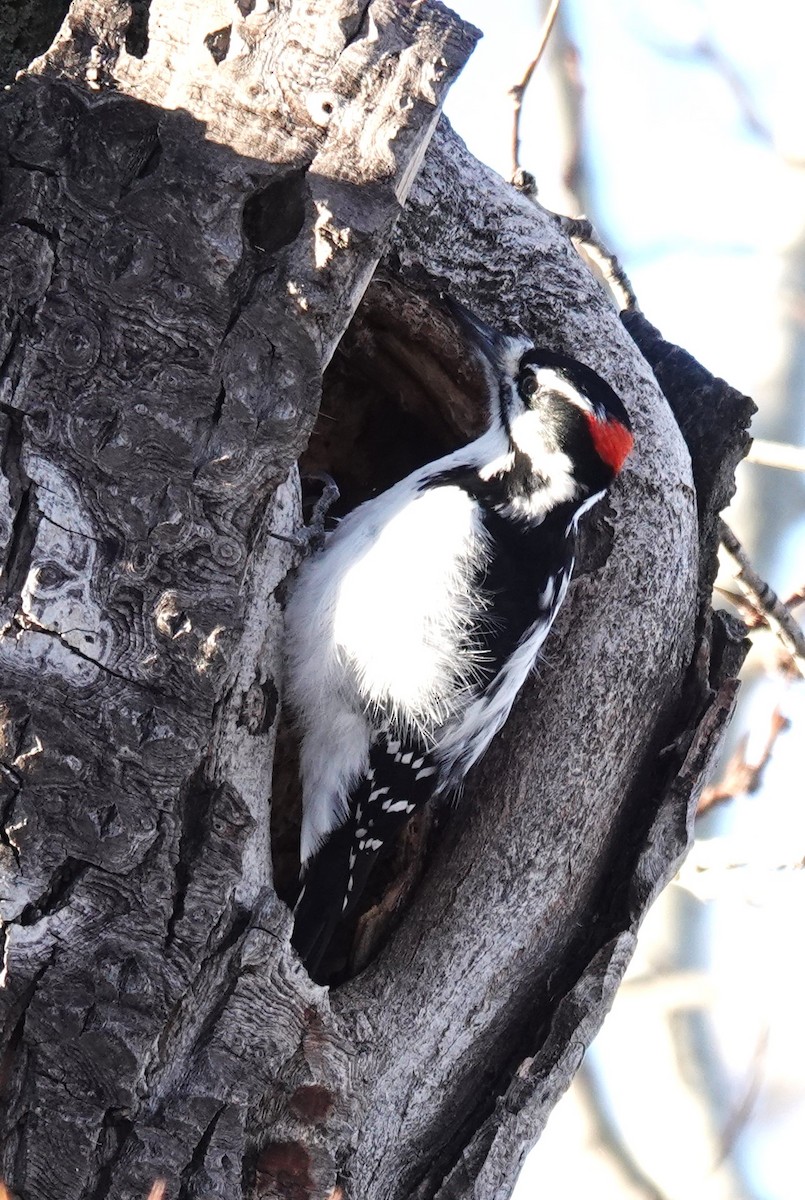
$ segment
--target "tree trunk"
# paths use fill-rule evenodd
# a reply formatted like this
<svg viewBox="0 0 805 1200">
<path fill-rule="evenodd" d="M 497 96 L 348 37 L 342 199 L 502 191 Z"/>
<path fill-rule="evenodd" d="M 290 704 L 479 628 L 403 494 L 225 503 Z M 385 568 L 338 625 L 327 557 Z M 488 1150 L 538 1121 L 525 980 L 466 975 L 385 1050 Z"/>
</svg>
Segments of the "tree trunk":
<svg viewBox="0 0 805 1200">
<path fill-rule="evenodd" d="M 684 854 L 690 810 L 732 704 L 735 637 L 710 621 L 714 515 L 727 497 L 749 407 L 633 316 L 629 333 L 552 220 L 472 159 L 445 125 L 430 141 L 444 92 L 471 48 L 475 33 L 437 3 L 384 0 L 268 4 L 214 0 L 75 0 L 54 44 L 2 98 L 2 262 L 10 301 L 0 329 L 0 548 L 5 547 L 0 635 L 4 960 L 2 1178 L 25 1200 L 135 1200 L 164 1178 L 168 1197 L 388 1200 L 508 1196 L 521 1161 L 603 1017 L 631 951 L 639 918 Z M 294 795 L 290 750 L 274 755 L 281 700 L 282 583 L 297 554 L 286 539 L 301 522 L 295 459 L 336 472 L 347 505 L 470 432 L 479 419 L 478 378 L 436 300 L 446 286 L 497 324 L 519 319 L 537 338 L 575 353 L 612 381 L 636 419 L 637 449 L 625 478 L 588 532 L 585 558 L 539 672 L 457 807 L 411 852 L 422 878 L 394 933 L 366 918 L 362 934 L 378 955 L 363 972 L 331 992 L 310 982 L 289 946 L 290 912 L 274 890 L 268 796 L 273 769 L 281 784 L 273 817 L 277 888 L 290 892 Z M 635 341 L 663 379 L 674 417 Z"/>
</svg>

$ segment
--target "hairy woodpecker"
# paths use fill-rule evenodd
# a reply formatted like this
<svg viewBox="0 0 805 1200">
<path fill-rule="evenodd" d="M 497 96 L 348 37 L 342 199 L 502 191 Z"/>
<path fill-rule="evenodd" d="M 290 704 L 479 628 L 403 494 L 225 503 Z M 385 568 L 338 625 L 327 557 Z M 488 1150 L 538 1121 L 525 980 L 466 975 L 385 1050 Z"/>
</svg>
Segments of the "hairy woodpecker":
<svg viewBox="0 0 805 1200">
<path fill-rule="evenodd" d="M 489 428 L 472 443 L 419 469 L 345 516 L 320 553 L 303 563 L 287 606 L 287 692 L 301 735 L 303 888 L 296 907 L 293 943 L 313 977 L 322 977 L 332 935 L 356 907 L 372 867 L 411 815 L 432 797 L 455 790 L 505 721 L 565 596 L 573 566 L 577 521 L 606 492 L 634 444 L 629 418 L 616 393 L 592 370 L 563 353 L 537 348 L 526 336 L 496 333 L 453 300 L 447 305 L 482 359 L 489 386 Z"/>
</svg>

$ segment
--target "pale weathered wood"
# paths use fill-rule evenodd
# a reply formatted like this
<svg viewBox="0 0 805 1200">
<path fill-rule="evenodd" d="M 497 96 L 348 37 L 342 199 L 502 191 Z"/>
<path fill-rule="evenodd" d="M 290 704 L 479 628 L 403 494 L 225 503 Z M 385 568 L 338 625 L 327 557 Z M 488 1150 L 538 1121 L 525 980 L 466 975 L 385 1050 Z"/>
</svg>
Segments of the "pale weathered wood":
<svg viewBox="0 0 805 1200">
<path fill-rule="evenodd" d="M 429 142 L 441 95 L 471 46 L 471 33 L 435 3 L 152 1 L 148 21 L 121 0 L 79 0 L 54 46 L 3 99 L 2 256 L 12 303 L 0 333 L 1 531 L 8 549 L 0 627 L 6 948 L 2 1173 L 28 1200 L 142 1198 L 158 1176 L 172 1197 L 501 1200 L 612 1000 L 643 913 L 684 852 L 690 810 L 731 708 L 738 651 L 729 629 L 709 627 L 714 518 L 743 445 L 748 406 L 642 327 L 625 328 L 554 222 L 472 158 L 445 124 Z M 272 891 L 268 794 L 281 689 L 281 583 L 295 556 L 282 536 L 300 523 L 293 464 L 313 430 L 306 462 L 332 466 L 350 504 L 479 425 L 478 373 L 437 301 L 446 286 L 496 324 L 517 320 L 545 343 L 571 350 L 613 382 L 634 416 L 638 447 L 623 479 L 588 531 L 582 565 L 540 670 L 453 814 L 444 814 L 409 910 L 369 968 L 331 993 L 310 983 L 288 946 L 290 913 Z M 383 252 L 389 251 L 325 377 L 322 416 L 314 428 L 323 372 Z M 292 826 L 293 786 L 276 803 Z M 674 417 L 635 341 L 658 371 Z"/>
</svg>

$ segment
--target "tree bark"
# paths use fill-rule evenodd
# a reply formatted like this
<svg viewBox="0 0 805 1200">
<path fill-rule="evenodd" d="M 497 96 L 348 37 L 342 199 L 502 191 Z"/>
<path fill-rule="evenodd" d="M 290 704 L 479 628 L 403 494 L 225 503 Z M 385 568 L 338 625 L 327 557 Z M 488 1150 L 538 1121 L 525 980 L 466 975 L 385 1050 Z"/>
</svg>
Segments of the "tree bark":
<svg viewBox="0 0 805 1200">
<path fill-rule="evenodd" d="M 0 330 L 0 547 L 5 547 L 0 633 L 4 966 L 2 1177 L 24 1200 L 134 1200 L 164 1178 L 168 1197 L 502 1198 L 612 1000 L 643 912 L 685 853 L 691 810 L 732 705 L 736 634 L 709 619 L 715 519 L 744 446 L 748 406 L 633 317 L 628 331 L 551 219 L 474 161 L 445 125 L 431 138 L 443 96 L 476 35 L 439 5 L 387 0 L 286 3 L 76 0 L 54 44 L 2 98 L 2 265 L 10 299 Z M 572 351 L 612 381 L 634 415 L 638 448 L 623 480 L 587 535 L 585 560 L 538 674 L 457 807 L 414 850 L 422 878 L 402 919 L 367 969 L 332 992 L 311 983 L 289 947 L 290 913 L 274 889 L 268 795 L 272 771 L 286 778 L 273 815 L 278 874 L 292 875 L 278 830 L 293 823 L 289 760 L 273 761 L 281 701 L 282 583 L 296 556 L 287 538 L 301 522 L 295 459 L 335 470 L 348 505 L 478 425 L 480 382 L 436 301 L 445 286 L 497 324 L 520 320 L 538 340 Z M 676 420 L 636 342 L 660 374 Z"/>
</svg>

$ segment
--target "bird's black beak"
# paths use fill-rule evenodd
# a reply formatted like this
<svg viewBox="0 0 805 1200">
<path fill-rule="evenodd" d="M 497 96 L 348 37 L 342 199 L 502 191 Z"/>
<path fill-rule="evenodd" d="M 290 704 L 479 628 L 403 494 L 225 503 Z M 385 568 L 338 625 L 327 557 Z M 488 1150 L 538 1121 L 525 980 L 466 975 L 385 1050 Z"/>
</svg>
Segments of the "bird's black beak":
<svg viewBox="0 0 805 1200">
<path fill-rule="evenodd" d="M 505 339 L 502 335 L 487 325 L 478 317 L 463 305 L 444 292 L 442 298 L 446 309 L 456 321 L 472 347 L 478 352 L 495 368 L 499 367 L 501 350 Z"/>
</svg>

